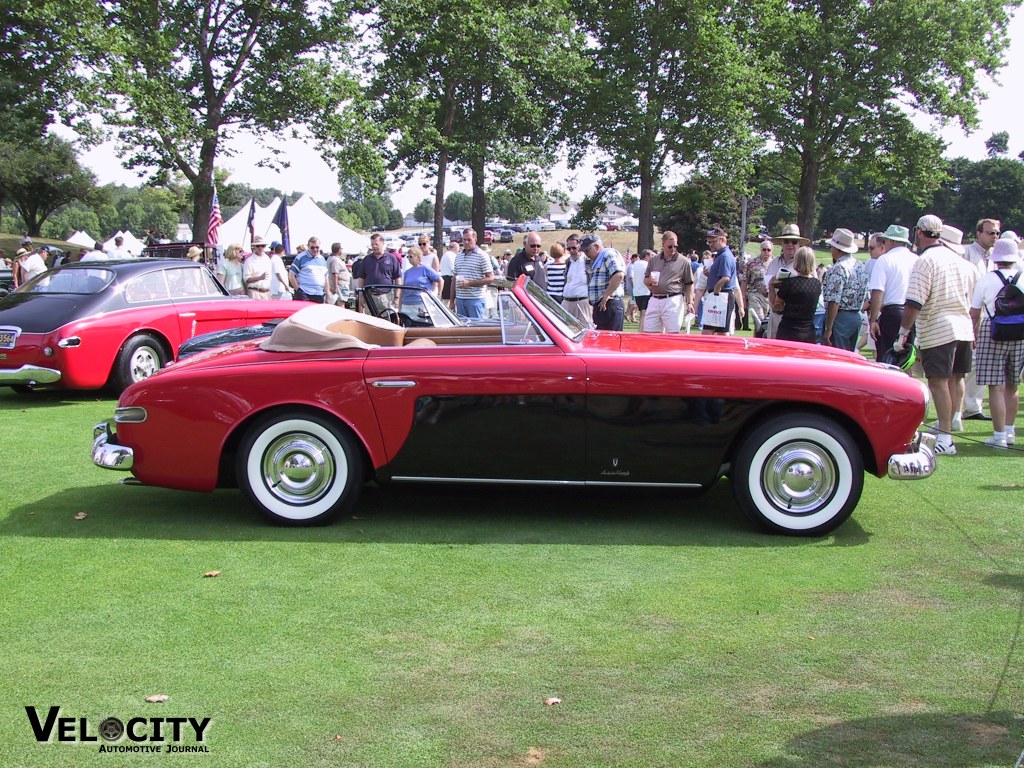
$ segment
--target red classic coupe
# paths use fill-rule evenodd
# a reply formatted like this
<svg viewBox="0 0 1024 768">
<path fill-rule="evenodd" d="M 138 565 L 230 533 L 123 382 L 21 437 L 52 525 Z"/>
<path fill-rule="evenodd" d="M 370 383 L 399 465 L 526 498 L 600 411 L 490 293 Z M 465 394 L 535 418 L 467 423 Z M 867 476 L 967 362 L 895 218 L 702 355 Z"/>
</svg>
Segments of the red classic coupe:
<svg viewBox="0 0 1024 768">
<path fill-rule="evenodd" d="M 43 273 L 0 300 L 0 383 L 22 391 L 44 386 L 68 389 L 96 389 L 109 385 L 119 392 L 132 383 L 146 379 L 173 359 L 181 343 L 197 334 L 251 325 L 292 314 L 305 304 L 285 301 L 259 301 L 230 296 L 205 266 L 186 260 L 137 259 L 121 261 L 98 261 L 69 264 Z"/>
<path fill-rule="evenodd" d="M 524 276 L 497 293 L 493 324 L 465 325 L 429 304 L 389 315 L 400 324 L 336 307 L 310 306 L 281 323 L 268 338 L 207 350 L 126 389 L 112 421 L 95 427 L 92 458 L 99 467 L 131 471 L 142 484 L 203 492 L 236 485 L 267 518 L 281 524 L 306 525 L 328 522 L 352 507 L 364 482 L 500 483 L 701 489 L 728 475 L 741 510 L 763 528 L 798 535 L 821 535 L 836 528 L 853 512 L 861 494 L 864 472 L 900 479 L 928 477 L 934 470 L 934 437 L 917 433 L 928 401 L 927 387 L 906 374 L 847 352 L 795 343 L 719 337 L 588 331 Z M 494 461 L 499 456 L 530 456 L 530 461 Z M 396 287 L 391 307 L 405 307 Z"/>
</svg>

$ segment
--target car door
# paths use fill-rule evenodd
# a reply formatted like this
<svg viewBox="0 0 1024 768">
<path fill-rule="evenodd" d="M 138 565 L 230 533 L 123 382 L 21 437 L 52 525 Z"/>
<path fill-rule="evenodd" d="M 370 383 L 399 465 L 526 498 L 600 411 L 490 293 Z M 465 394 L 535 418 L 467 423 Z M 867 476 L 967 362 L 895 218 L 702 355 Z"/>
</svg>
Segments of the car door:
<svg viewBox="0 0 1024 768">
<path fill-rule="evenodd" d="M 204 266 L 185 263 L 179 267 L 167 268 L 166 273 L 172 299 L 178 310 L 178 319 L 182 341 L 201 334 L 238 327 L 250 324 L 246 308 L 247 302 L 225 296 L 209 271 Z"/>
<path fill-rule="evenodd" d="M 585 472 L 586 381 L 584 364 L 579 358 L 567 355 L 551 342 L 517 327 L 502 343 L 445 345 L 422 347 L 381 348 L 370 351 L 364 366 L 364 376 L 377 415 L 389 463 L 384 473 L 394 479 L 416 479 L 517 482 L 583 483 Z"/>
</svg>

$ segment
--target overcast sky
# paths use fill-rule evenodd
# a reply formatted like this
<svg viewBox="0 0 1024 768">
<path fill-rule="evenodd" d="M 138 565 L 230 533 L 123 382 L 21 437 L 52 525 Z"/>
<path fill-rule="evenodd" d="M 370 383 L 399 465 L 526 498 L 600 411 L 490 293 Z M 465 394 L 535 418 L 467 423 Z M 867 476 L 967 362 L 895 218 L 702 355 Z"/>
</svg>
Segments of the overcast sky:
<svg viewBox="0 0 1024 768">
<path fill-rule="evenodd" d="M 1007 65 L 1000 73 L 998 83 L 986 80 L 983 88 L 990 96 L 980 107 L 980 128 L 967 137 L 957 126 L 950 126 L 938 132 L 948 144 L 947 157 L 963 156 L 973 160 L 983 159 L 986 155 L 984 143 L 994 132 L 1007 131 L 1010 136 L 1009 146 L 1010 156 L 1015 157 L 1024 149 L 1024 133 L 1020 129 L 1021 120 L 1020 95 L 1024 82 L 1024 13 L 1013 20 L 1010 26 L 1011 45 L 1008 51 Z M 219 160 L 217 165 L 230 171 L 232 181 L 289 192 L 309 193 L 316 200 L 336 200 L 338 195 L 336 176 L 313 149 L 298 141 L 281 143 L 291 164 L 286 170 L 274 171 L 257 167 L 261 152 L 241 140 L 235 144 L 241 151 L 236 157 Z M 111 145 L 104 145 L 82 155 L 83 162 L 95 172 L 101 184 L 112 183 L 135 185 L 139 183 L 137 174 L 122 167 Z M 420 200 L 433 197 L 433 191 L 420 178 L 393 192 L 392 198 L 397 208 L 408 215 Z M 565 168 L 556 168 L 549 186 L 563 189 L 575 198 L 591 192 L 593 186 L 586 181 L 585 174 L 570 177 Z M 455 190 L 469 192 L 469 184 L 450 175 L 445 194 Z M 926 121 L 918 122 L 922 129 L 933 129 Z"/>
</svg>

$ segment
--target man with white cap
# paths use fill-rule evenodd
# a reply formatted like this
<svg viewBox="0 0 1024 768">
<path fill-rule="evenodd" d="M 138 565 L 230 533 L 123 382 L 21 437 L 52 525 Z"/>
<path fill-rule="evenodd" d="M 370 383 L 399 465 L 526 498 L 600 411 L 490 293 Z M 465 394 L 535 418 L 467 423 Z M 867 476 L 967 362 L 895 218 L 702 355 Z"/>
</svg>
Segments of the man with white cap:
<svg viewBox="0 0 1024 768">
<path fill-rule="evenodd" d="M 970 314 L 973 322 L 976 340 L 974 366 L 978 385 L 989 387 L 989 402 L 993 425 L 993 435 L 984 442 L 991 447 L 1004 448 L 1015 443 L 1015 421 L 1019 405 L 1019 387 L 1024 360 L 1024 340 L 995 340 L 991 334 L 991 319 L 995 314 L 995 300 L 1005 284 L 1017 284 L 1021 275 L 1017 246 L 1011 241 L 999 239 L 993 246 L 990 257 L 996 268 L 979 279 L 973 294 Z"/>
<path fill-rule="evenodd" d="M 868 288 L 870 295 L 869 315 L 871 336 L 876 342 L 876 349 L 880 354 L 890 349 L 895 342 L 899 333 L 910 275 L 918 256 L 910 250 L 909 230 L 905 227 L 892 223 L 885 232 L 877 235 L 882 251 L 870 273 Z M 914 343 L 913 328 L 907 343 Z"/>
<path fill-rule="evenodd" d="M 962 400 L 964 375 L 971 369 L 974 334 L 970 313 L 970 299 L 977 281 L 977 270 L 940 241 L 942 222 L 936 215 L 922 216 L 917 223 L 916 240 L 920 253 L 911 272 L 902 322 L 894 349 L 902 351 L 916 321 L 917 341 L 921 360 L 938 417 L 936 450 L 938 454 L 952 455 L 957 452 L 950 433 L 960 424 L 960 413 L 953 410 Z"/>
<path fill-rule="evenodd" d="M 798 224 L 785 224 L 778 239 L 781 243 L 781 252 L 779 256 L 772 259 L 765 270 L 765 279 L 767 283 L 768 297 L 768 307 L 775 307 L 778 300 L 776 290 L 776 281 L 779 274 L 782 270 L 787 270 L 783 275 L 788 276 L 793 267 L 796 251 L 799 246 L 809 243 L 808 239 L 802 236 Z M 770 311 L 766 337 L 771 339 L 776 338 L 778 327 L 782 317 L 782 312 Z"/>
<path fill-rule="evenodd" d="M 867 285 L 866 274 L 862 264 L 853 256 L 859 249 L 855 236 L 849 229 L 837 228 L 827 243 L 831 248 L 833 264 L 826 273 L 823 281 L 822 296 L 826 304 L 826 316 L 822 344 L 851 351 L 855 351 L 861 325 L 861 310 Z"/>
</svg>

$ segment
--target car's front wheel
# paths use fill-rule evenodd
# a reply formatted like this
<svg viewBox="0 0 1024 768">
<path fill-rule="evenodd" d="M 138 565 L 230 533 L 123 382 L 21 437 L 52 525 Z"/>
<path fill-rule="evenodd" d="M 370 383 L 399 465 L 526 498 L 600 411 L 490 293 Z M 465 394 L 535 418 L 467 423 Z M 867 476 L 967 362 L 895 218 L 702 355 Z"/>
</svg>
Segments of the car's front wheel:
<svg viewBox="0 0 1024 768">
<path fill-rule="evenodd" d="M 239 486 L 254 505 L 272 522 L 284 525 L 318 525 L 328 523 L 353 506 L 359 495 L 363 478 L 362 453 L 356 439 L 346 430 L 335 425 L 325 417 L 304 412 L 284 412 L 265 417 L 253 424 L 242 440 L 236 462 L 236 470 Z"/>
<path fill-rule="evenodd" d="M 167 362 L 167 356 L 160 342 L 149 334 L 140 334 L 129 339 L 122 348 L 115 363 L 112 379 L 116 392 L 121 392 L 132 384 L 150 377 L 165 366 Z"/>
<path fill-rule="evenodd" d="M 863 487 L 863 459 L 856 443 L 846 429 L 830 419 L 812 414 L 788 414 L 776 417 L 755 428 L 742 444 L 730 473 L 734 492 L 741 509 L 755 523 L 770 530 L 795 535 L 823 535 L 835 529 L 848 518 L 858 503 Z"/>
</svg>

